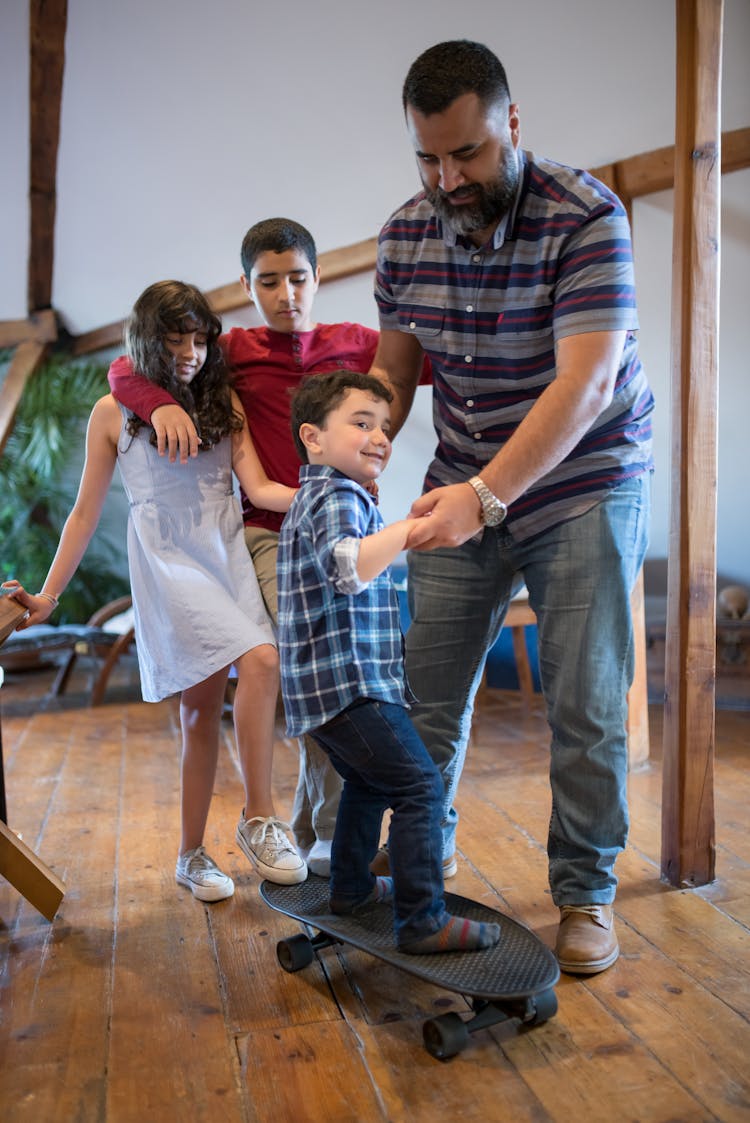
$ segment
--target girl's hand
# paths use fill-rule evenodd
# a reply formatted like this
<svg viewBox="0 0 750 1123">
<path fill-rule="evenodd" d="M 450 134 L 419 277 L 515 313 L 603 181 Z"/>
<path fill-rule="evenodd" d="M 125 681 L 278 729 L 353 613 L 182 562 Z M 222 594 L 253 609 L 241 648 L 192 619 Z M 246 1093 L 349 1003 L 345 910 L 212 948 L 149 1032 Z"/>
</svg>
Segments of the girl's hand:
<svg viewBox="0 0 750 1123">
<path fill-rule="evenodd" d="M 28 614 L 17 626 L 16 630 L 21 631 L 31 626 L 45 622 L 57 606 L 45 596 L 34 595 L 30 594 L 16 581 L 3 582 L 2 588 L 9 589 L 8 595 L 28 610 Z"/>
</svg>

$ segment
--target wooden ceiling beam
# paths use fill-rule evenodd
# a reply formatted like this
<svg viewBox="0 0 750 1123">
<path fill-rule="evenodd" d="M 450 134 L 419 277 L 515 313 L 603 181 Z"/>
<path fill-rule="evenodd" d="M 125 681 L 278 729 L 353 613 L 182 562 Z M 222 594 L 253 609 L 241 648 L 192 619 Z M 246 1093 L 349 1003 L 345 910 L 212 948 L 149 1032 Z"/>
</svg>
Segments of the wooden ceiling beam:
<svg viewBox="0 0 750 1123">
<path fill-rule="evenodd" d="M 618 193 L 628 208 L 634 198 L 674 186 L 675 146 L 669 146 L 592 169 L 592 174 L 607 184 Z M 351 245 L 322 253 L 319 257 L 322 284 L 331 282 L 374 269 L 376 261 L 377 238 L 373 237 Z M 74 355 L 82 355 L 117 346 L 122 342 L 125 320 L 120 320 L 75 337 L 72 348 Z M 722 172 L 729 172 L 750 166 L 750 127 L 726 132 L 722 138 Z M 248 298 L 237 280 L 210 290 L 206 294 L 213 309 L 219 316 L 243 306 Z"/>
<path fill-rule="evenodd" d="M 321 253 L 318 258 L 321 271 L 321 284 L 330 283 L 375 268 L 377 238 L 371 238 L 348 246 Z M 76 337 L 73 346 L 73 354 L 78 356 L 118 345 L 122 342 L 125 322 L 121 320 Z M 220 316 L 247 304 L 247 296 L 239 280 L 207 291 L 206 295 L 213 310 Z"/>
<path fill-rule="evenodd" d="M 56 175 L 64 62 L 64 50 L 67 21 L 67 0 L 30 0 L 30 212 L 29 255 L 27 281 L 27 305 L 30 313 L 51 307 L 56 203 Z"/>
<path fill-rule="evenodd" d="M 606 183 L 624 199 L 633 199 L 659 191 L 670 189 L 674 184 L 675 146 L 668 146 L 593 169 L 592 174 Z M 725 132 L 722 136 L 721 170 L 723 174 L 750 166 L 750 127 Z"/>
<path fill-rule="evenodd" d="M 39 312 L 32 313 L 27 320 L 0 321 L 0 348 L 14 347 L 23 342 L 31 341 L 44 342 L 54 342 L 57 338 L 57 327 L 55 314 L 50 308 Z"/>
</svg>

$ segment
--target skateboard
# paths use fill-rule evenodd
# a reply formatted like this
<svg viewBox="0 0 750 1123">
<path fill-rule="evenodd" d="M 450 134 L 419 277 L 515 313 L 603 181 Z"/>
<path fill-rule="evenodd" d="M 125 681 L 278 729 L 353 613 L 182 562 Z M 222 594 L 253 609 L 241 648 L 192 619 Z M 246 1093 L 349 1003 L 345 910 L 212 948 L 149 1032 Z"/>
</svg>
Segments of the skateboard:
<svg viewBox="0 0 750 1123">
<path fill-rule="evenodd" d="M 560 977 L 556 957 L 528 928 L 507 916 L 475 901 L 449 893 L 444 896 L 448 912 L 473 920 L 497 923 L 502 931 L 498 945 L 482 950 L 413 956 L 399 951 L 394 944 L 392 903 L 373 903 L 358 909 L 356 915 L 337 916 L 328 910 L 329 880 L 310 874 L 305 882 L 287 887 L 264 880 L 260 886 L 261 897 L 271 908 L 300 922 L 307 931 L 278 941 L 277 958 L 283 970 L 292 973 L 311 965 L 316 952 L 339 943 L 350 945 L 427 982 L 465 996 L 473 1013 L 467 1020 L 454 1011 L 428 1019 L 423 1025 L 423 1041 L 428 1054 L 445 1061 L 464 1050 L 472 1032 L 514 1019 L 524 1031 L 544 1023 L 558 1011 L 554 987 Z"/>
</svg>

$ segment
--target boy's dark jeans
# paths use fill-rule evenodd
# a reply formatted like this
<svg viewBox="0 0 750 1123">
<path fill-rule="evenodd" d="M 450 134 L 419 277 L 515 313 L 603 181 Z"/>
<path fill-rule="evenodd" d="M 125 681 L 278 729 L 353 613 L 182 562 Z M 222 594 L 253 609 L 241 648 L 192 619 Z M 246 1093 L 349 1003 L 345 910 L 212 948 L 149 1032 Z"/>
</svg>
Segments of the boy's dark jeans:
<svg viewBox="0 0 750 1123">
<path fill-rule="evenodd" d="M 394 885 L 394 911 L 397 943 L 404 944 L 431 934 L 448 922 L 443 897 L 441 814 L 444 800 L 443 780 L 403 706 L 362 698 L 313 733 L 344 780 L 332 848 L 331 871 L 331 895 L 337 902 L 358 904 L 371 893 L 375 880 L 368 867 L 378 848 L 383 812 L 389 807 L 393 810 L 389 835 L 389 856 Z"/>
</svg>

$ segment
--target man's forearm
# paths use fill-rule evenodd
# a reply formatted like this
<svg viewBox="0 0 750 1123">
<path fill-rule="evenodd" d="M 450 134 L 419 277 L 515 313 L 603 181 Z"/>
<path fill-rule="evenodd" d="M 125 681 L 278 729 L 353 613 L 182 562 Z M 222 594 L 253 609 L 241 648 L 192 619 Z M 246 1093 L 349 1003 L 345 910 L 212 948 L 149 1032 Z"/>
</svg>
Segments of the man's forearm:
<svg viewBox="0 0 750 1123">
<path fill-rule="evenodd" d="M 625 333 L 591 333 L 570 339 L 568 346 L 560 348 L 557 377 L 547 387 L 500 451 L 481 471 L 480 475 L 490 489 L 506 504 L 510 504 L 566 458 L 611 402 Z"/>
<path fill-rule="evenodd" d="M 391 404 L 390 427 L 390 438 L 394 438 L 403 426 L 410 412 L 413 402 L 416 389 L 416 384 L 412 386 L 390 376 L 385 368 L 373 365 L 369 373 L 387 385 L 393 394 L 393 400 Z"/>
</svg>

